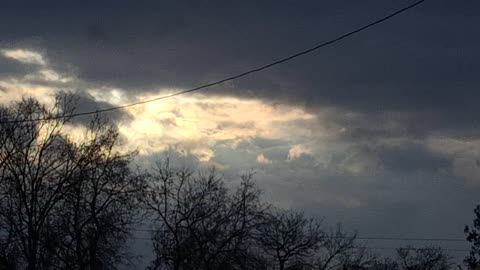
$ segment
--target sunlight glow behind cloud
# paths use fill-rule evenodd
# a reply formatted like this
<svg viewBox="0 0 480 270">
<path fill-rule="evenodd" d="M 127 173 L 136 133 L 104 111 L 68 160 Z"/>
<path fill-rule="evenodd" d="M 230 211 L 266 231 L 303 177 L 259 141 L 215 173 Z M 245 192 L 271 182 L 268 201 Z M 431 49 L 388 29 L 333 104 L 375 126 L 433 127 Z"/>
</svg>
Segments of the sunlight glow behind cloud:
<svg viewBox="0 0 480 270">
<path fill-rule="evenodd" d="M 308 111 L 302 106 L 275 103 L 267 100 L 216 95 L 185 95 L 124 109 L 131 117 L 116 122 L 125 145 L 123 150 L 128 151 L 138 150 L 140 155 L 147 156 L 173 150 L 185 156 L 192 156 L 203 162 L 228 167 L 230 162 L 243 162 L 253 167 L 258 165 L 275 167 L 279 164 L 299 165 L 325 169 L 338 175 L 373 176 L 387 171 L 379 154 L 368 149 L 372 147 L 381 146 L 401 148 L 407 141 L 401 137 L 391 139 L 365 142 L 349 142 L 342 139 L 351 127 L 335 120 L 342 114 L 346 119 L 363 121 L 361 117 L 350 111 L 340 111 L 334 108 L 316 108 L 315 112 Z M 19 48 L 0 50 L 2 56 L 29 65 L 37 65 L 36 69 L 25 75 L 0 78 L 0 104 L 6 104 L 19 100 L 23 97 L 31 96 L 46 104 L 52 104 L 54 95 L 60 91 L 71 91 L 79 89 L 92 98 L 92 103 L 101 102 L 117 106 L 154 98 L 183 89 L 162 89 L 154 94 L 147 94 L 131 89 L 114 88 L 104 85 L 90 83 L 77 79 L 75 75 L 53 69 L 44 55 L 39 52 Z M 457 139 L 432 137 L 424 141 L 413 142 L 419 145 L 424 145 L 431 151 L 452 160 L 452 173 L 473 183 L 480 175 L 479 148 L 480 143 Z M 70 126 L 65 129 L 72 136 L 80 138 L 84 130 L 79 126 Z M 254 144 L 256 140 L 279 143 L 271 147 Z M 396 130 L 396 121 L 384 123 L 386 130 Z M 230 160 L 221 160 L 227 158 L 224 154 L 218 159 L 219 150 L 237 157 Z"/>
<path fill-rule="evenodd" d="M 271 160 L 265 157 L 263 153 L 262 153 L 258 155 L 257 158 L 257 162 L 261 164 L 271 164 L 272 162 Z"/>
<path fill-rule="evenodd" d="M 52 104 L 54 99 L 54 94 L 59 90 L 53 87 L 30 83 L 20 80 L 14 79 L 0 80 L 0 104 L 7 104 L 12 102 L 21 100 L 22 97 L 34 97 L 42 103 L 47 104 Z"/>
<path fill-rule="evenodd" d="M 212 148 L 219 143 L 227 144 L 234 148 L 239 142 L 253 138 L 281 139 L 296 140 L 289 131 L 288 124 L 297 121 L 315 121 L 316 117 L 299 108 L 291 106 L 269 104 L 259 100 L 251 100 L 229 97 L 184 96 L 133 107 L 127 109 L 134 120 L 119 125 L 120 131 L 127 139 L 130 147 L 140 150 L 140 154 L 146 155 L 162 151 L 173 146 L 186 153 L 196 155 L 201 161 L 209 161 L 215 154 Z"/>
</svg>

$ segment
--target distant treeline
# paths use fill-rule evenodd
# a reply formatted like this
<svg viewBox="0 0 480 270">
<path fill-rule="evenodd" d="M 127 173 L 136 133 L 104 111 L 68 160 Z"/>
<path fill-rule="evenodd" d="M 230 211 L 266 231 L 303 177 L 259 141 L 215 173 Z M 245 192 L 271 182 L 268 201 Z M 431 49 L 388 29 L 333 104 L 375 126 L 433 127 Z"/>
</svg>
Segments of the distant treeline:
<svg viewBox="0 0 480 270">
<path fill-rule="evenodd" d="M 116 126 L 97 116 L 87 122 L 77 121 L 68 117 L 75 109 L 75 97 L 59 94 L 54 105 L 46 106 L 33 99 L 25 99 L 8 107 L 0 107 L 0 269 L 77 269 L 82 270 L 130 268 L 135 269 L 134 256 L 129 253 L 128 244 L 141 224 L 149 224 L 154 258 L 149 264 L 149 269 L 202 270 L 238 269 L 291 270 L 367 269 L 378 270 L 425 270 L 458 269 L 449 255 L 439 247 L 400 247 L 392 258 L 376 256 L 356 241 L 356 233 L 345 231 L 340 225 L 330 229 L 318 219 L 306 216 L 300 211 L 279 209 L 262 200 L 260 190 L 255 186 L 252 173 L 243 174 L 240 184 L 234 189 L 227 188 L 223 178 L 215 169 L 195 171 L 189 168 L 175 168 L 166 158 L 147 170 L 134 166 L 135 153 L 125 152 L 121 147 L 121 140 Z M 479 269 L 480 241 L 480 208 L 476 207 L 474 226 L 465 228 L 466 240 L 472 243 L 471 253 L 467 255 L 463 266 L 467 269 Z"/>
</svg>

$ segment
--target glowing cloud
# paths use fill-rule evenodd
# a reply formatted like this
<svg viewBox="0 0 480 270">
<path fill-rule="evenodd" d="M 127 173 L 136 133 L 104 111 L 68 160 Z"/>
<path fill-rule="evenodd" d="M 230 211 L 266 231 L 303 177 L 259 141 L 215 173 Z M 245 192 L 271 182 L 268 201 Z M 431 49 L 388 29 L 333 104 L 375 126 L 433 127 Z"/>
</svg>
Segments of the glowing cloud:
<svg viewBox="0 0 480 270">
<path fill-rule="evenodd" d="M 288 157 L 289 160 L 293 160 L 298 158 L 302 156 L 303 155 L 311 155 L 313 154 L 312 150 L 303 145 L 295 145 L 289 150 Z"/>
<path fill-rule="evenodd" d="M 213 96 L 182 96 L 128 108 L 126 109 L 134 120 L 118 124 L 120 131 L 127 140 L 127 144 L 132 150 L 137 149 L 144 155 L 160 152 L 172 147 L 179 151 L 197 156 L 201 161 L 208 161 L 215 156 L 214 148 L 218 143 L 234 148 L 239 142 L 257 137 L 271 139 L 282 138 L 293 142 L 297 140 L 297 135 L 309 133 L 307 128 L 298 127 L 296 131 L 292 132 L 291 124 L 297 121 L 316 121 L 316 116 L 306 112 L 300 107 L 270 104 L 260 100 Z M 131 103 L 118 90 L 106 91 L 100 91 L 90 90 L 91 94 L 100 99 L 104 98 L 119 104 Z M 268 159 L 264 157 L 258 161 L 268 163 Z M 143 97 L 148 99 L 153 97 Z"/>
<path fill-rule="evenodd" d="M 37 52 L 31 50 L 21 49 L 2 49 L 1 51 L 0 49 L 1 54 L 5 57 L 10 58 L 23 63 L 30 64 L 43 65 L 41 66 L 46 65 L 46 62 L 41 54 Z"/>
<path fill-rule="evenodd" d="M 44 69 L 40 71 L 39 70 L 39 74 L 43 77 L 41 78 L 47 81 L 61 82 L 64 83 L 68 82 L 72 80 L 72 78 L 63 76 L 51 69 Z"/>
<path fill-rule="evenodd" d="M 256 157 L 258 158 L 256 159 L 258 163 L 263 164 L 271 164 L 272 162 L 271 160 L 265 157 L 263 153 L 262 153 Z"/>
<path fill-rule="evenodd" d="M 14 79 L 1 81 L 0 79 L 0 104 L 7 104 L 12 102 L 21 100 L 22 97 L 34 97 L 42 103 L 47 104 L 53 104 L 55 91 L 59 91 L 52 87 L 44 86 L 25 82 Z"/>
</svg>

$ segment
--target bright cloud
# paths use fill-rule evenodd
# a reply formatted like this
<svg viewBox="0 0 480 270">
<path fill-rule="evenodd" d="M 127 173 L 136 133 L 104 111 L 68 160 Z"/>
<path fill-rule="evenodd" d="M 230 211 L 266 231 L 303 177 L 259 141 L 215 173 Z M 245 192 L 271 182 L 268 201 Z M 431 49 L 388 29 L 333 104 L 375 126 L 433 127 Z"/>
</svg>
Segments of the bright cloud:
<svg viewBox="0 0 480 270">
<path fill-rule="evenodd" d="M 289 144 L 296 145 L 307 139 L 312 138 L 311 126 L 318 120 L 318 116 L 307 112 L 301 107 L 289 105 L 275 104 L 256 99 L 245 99 L 233 97 L 192 95 L 194 96 L 181 96 L 127 108 L 127 112 L 131 115 L 131 120 L 118 123 L 119 130 L 126 142 L 125 149 L 130 150 L 139 150 L 141 155 L 148 155 L 162 152 L 168 149 L 173 149 L 186 155 L 192 155 L 204 162 L 211 161 L 215 154 L 215 147 L 220 144 L 235 150 L 239 143 L 257 138 L 273 140 L 280 139 Z M 42 65 L 39 69 L 21 77 L 15 78 L 0 78 L 0 88 L 2 92 L 0 96 L 0 103 L 6 104 L 26 96 L 31 96 L 46 104 L 52 104 L 54 95 L 60 90 L 74 89 L 83 82 L 74 79 L 72 75 L 60 73 L 48 66 L 47 62 L 40 53 L 22 49 L 5 49 L 0 51 L 4 56 L 25 63 Z M 87 85 L 86 92 L 98 102 L 105 102 L 115 105 L 121 105 L 151 99 L 159 96 L 138 96 L 134 98 L 126 94 L 126 90 L 101 86 Z M 272 162 L 262 154 L 257 161 L 264 164 Z M 81 131 L 70 129 L 72 135 Z M 62 83 L 61 87 L 48 82 Z M 160 94 L 164 94 L 168 91 L 164 90 Z M 326 131 L 320 131 L 316 136 Z"/>
<path fill-rule="evenodd" d="M 284 139 L 295 141 L 297 132 L 289 132 L 291 123 L 297 121 L 315 121 L 316 117 L 299 108 L 291 106 L 283 106 L 269 104 L 260 100 L 251 100 L 229 97 L 183 96 L 128 108 L 133 120 L 119 125 L 120 130 L 128 139 L 128 143 L 132 148 L 139 149 L 141 154 L 149 154 L 162 151 L 169 147 L 173 146 L 190 154 L 195 154 L 203 161 L 209 161 L 214 155 L 213 147 L 219 143 L 225 143 L 234 148 L 239 142 L 253 138 Z M 309 133 L 305 129 L 299 133 Z M 266 163 L 266 158 L 261 160 Z"/>
<path fill-rule="evenodd" d="M 271 164 L 272 162 L 271 160 L 265 157 L 263 153 L 262 153 L 258 155 L 256 160 L 257 160 L 258 163 L 263 164 Z"/>
<path fill-rule="evenodd" d="M 46 65 L 46 62 L 43 56 L 39 53 L 31 50 L 21 49 L 2 49 L 1 51 L 0 49 L 1 54 L 5 57 L 10 58 L 23 63 L 30 64 L 43 65 L 41 66 Z"/>
<path fill-rule="evenodd" d="M 303 145 L 294 145 L 289 151 L 288 155 L 288 159 L 291 160 L 296 159 L 303 155 L 311 155 L 313 154 L 312 150 Z"/>
<path fill-rule="evenodd" d="M 40 66 L 38 70 L 30 74 L 25 75 L 23 79 L 26 81 L 43 81 L 48 82 L 67 83 L 73 81 L 73 76 L 69 75 L 62 74 L 55 70 L 50 67 L 47 62 L 43 55 L 35 51 L 17 48 L 18 49 L 4 49 L 0 50 L 1 55 L 7 58 L 13 59 L 21 63 L 38 65 Z M 15 78 L 18 80 L 20 78 Z"/>
<path fill-rule="evenodd" d="M 0 104 L 7 104 L 12 102 L 21 100 L 22 97 L 34 97 L 42 103 L 47 104 L 52 104 L 54 100 L 54 93 L 59 90 L 52 87 L 29 83 L 27 82 L 15 79 L 11 79 L 7 80 L 0 80 Z"/>
<path fill-rule="evenodd" d="M 42 69 L 44 70 L 40 70 L 39 73 L 42 77 L 44 80 L 49 81 L 60 82 L 64 83 L 68 82 L 72 80 L 72 78 L 70 77 L 63 76 L 51 69 Z"/>
</svg>

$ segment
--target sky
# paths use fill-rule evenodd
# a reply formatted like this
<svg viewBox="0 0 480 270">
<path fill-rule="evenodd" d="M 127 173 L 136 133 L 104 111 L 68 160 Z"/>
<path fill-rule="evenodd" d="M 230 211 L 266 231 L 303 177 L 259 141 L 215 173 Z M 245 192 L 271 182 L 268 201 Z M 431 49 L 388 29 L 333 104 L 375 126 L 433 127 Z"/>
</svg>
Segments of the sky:
<svg viewBox="0 0 480 270">
<path fill-rule="evenodd" d="M 480 132 L 479 107 L 480 33 L 479 1 L 467 0 L 430 0 L 414 9 L 355 36 L 284 64 L 249 76 L 200 91 L 105 114 L 117 124 L 126 149 L 139 151 L 137 162 L 145 164 L 169 154 L 179 166 L 216 167 L 234 184 L 241 173 L 253 169 L 257 183 L 264 191 L 264 198 L 281 207 L 302 210 L 309 214 L 323 217 L 330 225 L 340 221 L 348 230 L 358 230 L 359 235 L 389 237 L 463 238 L 463 227 L 471 222 L 480 189 Z M 96 110 L 145 100 L 187 89 L 239 73 L 329 40 L 384 16 L 414 2 L 405 0 L 241 1 L 86 1 L 69 3 L 62 1 L 7 1 L 0 7 L 0 104 L 8 104 L 25 96 L 33 96 L 47 104 L 58 91 L 69 91 L 79 96 L 78 111 Z M 373 242 L 367 245 L 396 247 L 407 242 Z M 464 243 L 436 243 L 448 248 L 466 248 Z M 87 119 L 78 117 L 73 134 L 80 130 Z"/>
</svg>

